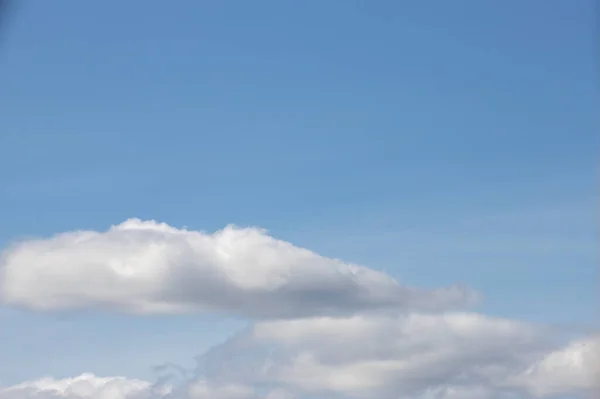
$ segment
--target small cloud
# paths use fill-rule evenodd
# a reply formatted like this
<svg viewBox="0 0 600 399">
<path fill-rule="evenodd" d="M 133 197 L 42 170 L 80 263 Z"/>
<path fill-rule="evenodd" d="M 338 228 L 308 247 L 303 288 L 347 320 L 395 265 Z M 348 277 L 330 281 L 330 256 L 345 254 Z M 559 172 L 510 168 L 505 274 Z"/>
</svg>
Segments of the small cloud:
<svg viewBox="0 0 600 399">
<path fill-rule="evenodd" d="M 170 387 L 163 387 L 159 389 L 155 389 L 152 384 L 146 381 L 121 377 L 100 377 L 86 373 L 76 377 L 61 379 L 56 379 L 48 377 L 11 386 L 0 389 L 0 399 L 118 399 L 153 399 L 166 398 L 170 393 Z"/>
</svg>

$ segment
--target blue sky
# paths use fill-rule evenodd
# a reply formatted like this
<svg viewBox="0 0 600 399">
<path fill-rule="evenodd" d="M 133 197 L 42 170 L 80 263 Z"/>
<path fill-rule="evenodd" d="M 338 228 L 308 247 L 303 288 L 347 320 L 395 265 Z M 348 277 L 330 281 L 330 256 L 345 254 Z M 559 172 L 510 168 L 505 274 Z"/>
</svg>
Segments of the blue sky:
<svg viewBox="0 0 600 399">
<path fill-rule="evenodd" d="M 59 2 L 25 2 L 15 10 L 1 52 L 0 210 L 0 243 L 3 248 L 15 239 L 81 229 L 102 231 L 129 218 L 154 219 L 175 226 L 212 232 L 230 223 L 267 228 L 272 235 L 321 254 L 363 264 L 416 286 L 431 287 L 461 283 L 484 293 L 480 311 L 500 316 L 585 330 L 595 318 L 597 287 L 597 136 L 593 1 L 422 2 L 306 1 L 199 2 L 118 1 L 88 2 L 66 0 Z M 239 329 L 243 322 L 210 317 L 139 318 L 93 313 L 63 316 L 0 308 L 0 382 L 10 384 L 48 374 L 63 377 L 88 371 L 148 378 L 150 365 L 166 361 L 186 362 Z"/>
</svg>

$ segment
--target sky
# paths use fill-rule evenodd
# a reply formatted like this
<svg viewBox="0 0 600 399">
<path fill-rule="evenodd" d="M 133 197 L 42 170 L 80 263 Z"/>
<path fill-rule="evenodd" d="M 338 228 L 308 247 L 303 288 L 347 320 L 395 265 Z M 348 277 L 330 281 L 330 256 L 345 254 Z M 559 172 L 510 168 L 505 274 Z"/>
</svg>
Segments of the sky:
<svg viewBox="0 0 600 399">
<path fill-rule="evenodd" d="M 597 235 L 597 84 L 593 1 L 532 0 L 496 2 L 292 1 L 117 1 L 87 2 L 63 0 L 54 2 L 24 1 L 11 9 L 0 47 L 0 399 L 157 399 L 427 399 L 582 398 L 594 388 L 594 370 L 599 370 Z"/>
</svg>

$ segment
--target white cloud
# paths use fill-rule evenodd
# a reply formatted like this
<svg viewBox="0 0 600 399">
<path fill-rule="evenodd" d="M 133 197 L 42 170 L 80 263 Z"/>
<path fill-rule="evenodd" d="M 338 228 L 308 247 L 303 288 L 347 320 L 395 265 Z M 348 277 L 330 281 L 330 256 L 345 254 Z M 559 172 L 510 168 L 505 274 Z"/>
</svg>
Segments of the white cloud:
<svg viewBox="0 0 600 399">
<path fill-rule="evenodd" d="M 158 387 L 149 382 L 117 377 L 101 378 L 87 373 L 72 379 L 55 380 L 47 378 L 0 389 L 0 399 L 273 399 L 303 399 L 310 398 L 345 399 L 472 399 L 550 398 L 554 395 L 575 395 L 595 389 L 600 365 L 600 337 L 588 337 L 557 349 L 547 332 L 531 324 L 473 313 L 443 310 L 472 300 L 473 292 L 461 289 L 420 290 L 399 284 L 390 275 L 325 257 L 273 238 L 260 229 L 228 227 L 213 234 L 173 228 L 169 225 L 131 219 L 104 232 L 78 231 L 43 239 L 22 241 L 4 251 L 0 262 L 0 297 L 4 303 L 42 311 L 89 308 L 101 308 L 136 314 L 219 312 L 258 318 L 249 328 L 203 355 L 193 378 L 184 377 L 184 382 Z"/>
<path fill-rule="evenodd" d="M 215 385 L 204 379 L 199 379 L 199 380 L 192 382 L 188 388 L 188 394 L 190 399 L 257 399 L 257 395 L 253 388 L 248 386 L 236 384 Z"/>
<path fill-rule="evenodd" d="M 150 382 L 120 377 L 98 377 L 92 374 L 83 374 L 76 377 L 63 379 L 43 378 L 38 380 L 26 382 L 8 387 L 0 388 L 0 399 L 57 399 L 61 398 L 70 399 L 145 399 L 166 397 L 169 392 L 168 387 L 155 389 Z"/>
<path fill-rule="evenodd" d="M 583 339 L 575 340 L 566 347 L 551 352 L 532 365 L 520 375 L 514 378 L 514 383 L 526 386 L 535 396 L 540 397 L 555 395 L 562 395 L 578 391 L 582 392 L 593 389 L 600 389 L 600 335 Z"/>
<path fill-rule="evenodd" d="M 540 370 L 540 364 L 546 365 L 556 356 L 544 330 L 540 330 L 529 324 L 471 313 L 455 313 L 441 314 L 412 314 L 398 317 L 364 315 L 342 318 L 321 317 L 298 320 L 261 322 L 223 346 L 207 354 L 204 369 L 210 378 L 247 384 L 260 383 L 278 384 L 309 394 L 338 395 L 343 398 L 394 399 L 408 399 L 503 398 L 518 393 L 532 397 L 545 397 L 555 393 L 572 393 L 593 388 L 590 371 L 597 360 L 592 353 L 593 345 L 579 346 L 588 362 L 575 368 L 562 361 L 562 369 L 546 366 L 543 373 L 531 373 L 531 369 Z"/>
<path fill-rule="evenodd" d="M 4 303 L 44 311 L 97 307 L 138 314 L 221 312 L 256 317 L 290 317 L 340 313 L 376 309 L 416 309 L 431 310 L 456 306 L 474 299 L 473 293 L 458 286 L 429 291 L 404 286 L 388 275 L 368 268 L 325 257 L 269 236 L 261 229 L 229 226 L 212 234 L 179 229 L 152 221 L 131 219 L 104 232 L 78 231 L 56 235 L 51 238 L 21 241 L 5 250 L 0 265 L 0 297 Z"/>
<path fill-rule="evenodd" d="M 300 320 L 259 322 L 229 341 L 206 354 L 200 363 L 196 376 L 174 385 L 156 386 L 149 382 L 118 377 L 102 378 L 89 374 L 70 379 L 56 380 L 47 378 L 0 389 L 0 399 L 304 399 L 309 398 L 350 399 L 476 399 L 553 398 L 557 395 L 582 395 L 597 386 L 599 336 L 579 340 L 557 349 L 545 340 L 545 332 L 528 324 L 470 313 L 424 314 L 413 313 L 405 316 L 358 316 L 342 318 L 317 317 Z"/>
<path fill-rule="evenodd" d="M 176 389 L 168 385 L 154 386 L 151 382 L 121 377 L 100 377 L 87 373 L 76 377 L 62 379 L 44 378 L 3 388 L 0 387 L 0 399 L 296 399 L 283 390 L 275 390 L 262 394 L 257 393 L 253 387 L 236 384 L 215 384 L 202 379 L 197 379 Z"/>
</svg>

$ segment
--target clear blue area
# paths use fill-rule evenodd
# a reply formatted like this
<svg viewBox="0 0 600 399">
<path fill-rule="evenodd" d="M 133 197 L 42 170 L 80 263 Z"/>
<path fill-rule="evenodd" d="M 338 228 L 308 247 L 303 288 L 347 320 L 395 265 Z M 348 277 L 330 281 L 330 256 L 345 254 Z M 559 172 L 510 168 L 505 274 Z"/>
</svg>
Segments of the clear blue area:
<svg viewBox="0 0 600 399">
<path fill-rule="evenodd" d="M 460 282 L 484 292 L 481 311 L 577 329 L 586 328 L 595 316 L 597 288 L 597 165 L 598 149 L 595 11 L 593 0 L 499 1 L 191 1 L 63 1 L 25 1 L 14 12 L 0 50 L 0 245 L 16 238 L 86 228 L 103 230 L 130 217 L 156 219 L 177 226 L 212 231 L 230 223 L 266 227 L 274 235 L 325 254 L 383 269 L 408 283 L 432 287 Z M 130 319 L 113 316 L 80 315 L 78 321 L 5 310 L 0 311 L 0 382 L 15 382 L 53 371 L 57 377 L 89 372 L 145 376 L 146 366 L 163 360 L 186 361 L 229 333 L 237 322 L 182 318 Z M 154 347 L 163 349 L 146 358 L 140 357 Z"/>
</svg>

